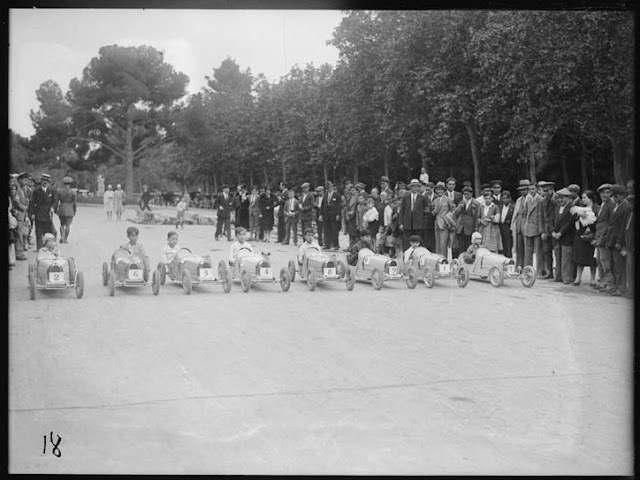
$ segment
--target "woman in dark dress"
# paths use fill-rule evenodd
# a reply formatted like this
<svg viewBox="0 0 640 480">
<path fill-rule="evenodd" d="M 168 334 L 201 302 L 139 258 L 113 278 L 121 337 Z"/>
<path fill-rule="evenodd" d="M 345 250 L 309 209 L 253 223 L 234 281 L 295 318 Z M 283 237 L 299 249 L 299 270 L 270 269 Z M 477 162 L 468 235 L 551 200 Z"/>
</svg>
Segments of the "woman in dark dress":
<svg viewBox="0 0 640 480">
<path fill-rule="evenodd" d="M 260 215 L 259 219 L 260 233 L 260 237 L 263 242 L 270 242 L 270 237 L 274 224 L 274 208 L 278 202 L 275 196 L 272 195 L 270 186 L 265 186 L 265 193 L 260 198 Z"/>
<path fill-rule="evenodd" d="M 578 216 L 576 222 L 576 234 L 574 238 L 572 253 L 572 261 L 577 265 L 577 272 L 574 286 L 580 285 L 583 271 L 587 265 L 590 269 L 590 285 L 593 286 L 596 281 L 596 261 L 594 257 L 594 246 L 590 245 L 594 237 L 595 229 L 595 222 L 600 206 L 595 203 L 595 193 L 591 190 L 585 190 L 581 198 L 583 207 L 574 207 Z"/>
</svg>

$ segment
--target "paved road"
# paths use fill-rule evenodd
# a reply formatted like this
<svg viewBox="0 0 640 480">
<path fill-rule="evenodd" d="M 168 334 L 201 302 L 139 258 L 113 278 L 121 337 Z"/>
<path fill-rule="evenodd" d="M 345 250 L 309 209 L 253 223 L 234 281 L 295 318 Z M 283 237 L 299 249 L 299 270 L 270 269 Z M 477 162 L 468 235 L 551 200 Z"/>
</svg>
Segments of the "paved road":
<svg viewBox="0 0 640 480">
<path fill-rule="evenodd" d="M 167 283 L 155 298 L 149 289 L 119 291 L 111 298 L 101 283 L 101 264 L 125 238 L 128 221 L 107 223 L 102 208 L 82 205 L 74 222 L 69 243 L 60 249 L 75 258 L 86 279 L 85 297 L 78 301 L 72 292 L 40 292 L 36 301 L 29 301 L 25 261 L 10 272 L 10 333 L 9 460 L 11 473 L 280 474 L 633 474 L 632 395 L 633 314 L 631 300 L 602 296 L 585 286 L 577 288 L 540 281 L 530 290 L 513 281 L 500 288 L 473 279 L 464 290 L 444 280 L 428 291 L 421 283 L 415 291 L 399 283 L 376 291 L 362 282 L 350 293 L 342 285 L 322 287 L 311 293 L 299 280 L 284 294 L 277 285 L 257 287 L 245 295 L 236 284 L 228 295 L 219 287 L 202 288 L 185 297 L 179 285 Z M 213 242 L 213 227 L 188 226 L 180 232 L 180 244 L 202 254 L 211 251 L 215 261 L 228 255 L 227 241 Z M 170 226 L 140 226 L 141 238 L 155 265 Z M 269 245 L 274 266 L 278 269 L 296 254 L 293 246 Z M 60 435 L 60 459 L 53 455 L 50 443 L 43 455 L 43 435 Z"/>
</svg>

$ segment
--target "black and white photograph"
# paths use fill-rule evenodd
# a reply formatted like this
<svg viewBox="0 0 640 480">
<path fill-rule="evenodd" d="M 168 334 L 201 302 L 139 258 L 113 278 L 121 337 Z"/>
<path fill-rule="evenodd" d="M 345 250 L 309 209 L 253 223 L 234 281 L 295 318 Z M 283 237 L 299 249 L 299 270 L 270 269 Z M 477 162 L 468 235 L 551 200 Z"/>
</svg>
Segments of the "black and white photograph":
<svg viewBox="0 0 640 480">
<path fill-rule="evenodd" d="M 504 9 L 343 10 L 331 8 L 234 8 L 230 1 L 226 8 L 8 8 L 9 241 L 8 246 L 8 472 L 12 474 L 283 475 L 634 475 L 635 128 L 635 10 L 619 3 L 602 9 Z"/>
</svg>

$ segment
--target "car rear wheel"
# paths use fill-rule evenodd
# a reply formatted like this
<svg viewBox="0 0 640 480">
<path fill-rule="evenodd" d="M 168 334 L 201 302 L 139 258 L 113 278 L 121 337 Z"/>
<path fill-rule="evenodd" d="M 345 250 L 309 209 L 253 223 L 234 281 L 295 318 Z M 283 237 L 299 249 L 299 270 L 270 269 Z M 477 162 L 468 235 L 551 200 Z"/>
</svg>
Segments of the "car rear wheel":
<svg viewBox="0 0 640 480">
<path fill-rule="evenodd" d="M 410 266 L 407 268 L 406 277 L 406 283 L 409 289 L 415 289 L 418 283 L 418 279 L 416 267 Z"/>
<path fill-rule="evenodd" d="M 489 272 L 489 279 L 491 284 L 495 287 L 499 287 L 503 285 L 504 281 L 504 276 L 502 270 L 497 267 L 492 267 Z"/>
<path fill-rule="evenodd" d="M 280 272 L 280 283 L 282 290 L 282 291 L 287 292 L 290 288 L 291 283 L 291 279 L 289 270 L 283 267 Z"/>
<path fill-rule="evenodd" d="M 535 269 L 531 266 L 525 266 L 521 273 L 521 281 L 524 286 L 528 288 L 532 287 L 534 285 L 536 278 L 536 274 Z"/>
<path fill-rule="evenodd" d="M 162 269 L 157 269 L 153 272 L 152 277 L 152 293 L 157 296 L 159 292 L 162 278 L 162 274 L 164 267 L 160 268 Z"/>
<path fill-rule="evenodd" d="M 243 269 L 240 276 L 241 288 L 242 286 L 242 291 L 246 293 L 248 292 L 251 286 L 251 280 L 247 271 Z"/>
<path fill-rule="evenodd" d="M 314 270 L 310 270 L 308 273 L 307 280 L 307 285 L 310 291 L 314 291 L 316 287 L 317 283 L 317 278 L 316 274 Z"/>
<path fill-rule="evenodd" d="M 345 264 L 342 260 L 337 260 L 336 265 L 336 272 L 342 280 L 343 279 L 347 273 L 347 268 Z"/>
<path fill-rule="evenodd" d="M 374 269 L 372 273 L 371 281 L 374 288 L 374 289 L 379 290 L 382 288 L 384 281 L 381 271 L 378 269 Z"/>
<path fill-rule="evenodd" d="M 109 266 L 107 262 L 103 262 L 102 267 L 102 274 L 103 286 L 107 286 L 107 285 L 109 278 Z"/>
<path fill-rule="evenodd" d="M 424 283 L 427 288 L 432 288 L 435 284 L 435 273 L 432 271 L 428 270 L 425 272 L 424 279 Z"/>
<path fill-rule="evenodd" d="M 84 277 L 82 272 L 78 271 L 75 275 L 75 288 L 76 298 L 81 299 L 83 295 L 84 289 Z"/>
<path fill-rule="evenodd" d="M 188 270 L 184 270 L 182 276 L 182 285 L 184 293 L 188 295 L 191 294 L 192 290 L 192 281 L 190 272 Z"/>
<path fill-rule="evenodd" d="M 31 300 L 35 300 L 36 296 L 36 272 L 35 268 L 33 264 L 30 264 L 28 270 L 29 292 L 29 297 Z"/>
<path fill-rule="evenodd" d="M 109 273 L 109 276 L 107 284 L 108 292 L 109 296 L 114 296 L 115 294 L 115 273 L 113 269 L 111 269 Z"/>
<path fill-rule="evenodd" d="M 460 266 L 457 272 L 456 280 L 459 287 L 463 288 L 467 286 L 470 277 L 468 267 L 467 269 L 466 265 L 461 265 L 463 266 Z"/>
<path fill-rule="evenodd" d="M 222 280 L 222 284 L 224 293 L 229 293 L 231 290 L 231 281 L 228 279 L 230 278 L 226 278 Z"/>
<path fill-rule="evenodd" d="M 225 280 L 229 280 L 229 273 L 226 264 L 224 260 L 220 260 L 218 264 L 218 279 L 224 283 Z"/>
<path fill-rule="evenodd" d="M 355 283 L 355 277 L 353 273 L 349 267 L 346 267 L 345 279 L 346 287 L 348 291 L 352 291 L 354 289 Z"/>
<path fill-rule="evenodd" d="M 159 279 L 160 285 L 164 285 L 166 281 L 166 275 L 167 277 L 166 268 L 163 262 L 159 262 L 157 268 L 158 273 L 159 275 Z"/>
<path fill-rule="evenodd" d="M 296 271 L 296 266 L 295 261 L 291 260 L 288 263 L 288 270 L 290 281 L 291 282 L 295 281 Z"/>
</svg>

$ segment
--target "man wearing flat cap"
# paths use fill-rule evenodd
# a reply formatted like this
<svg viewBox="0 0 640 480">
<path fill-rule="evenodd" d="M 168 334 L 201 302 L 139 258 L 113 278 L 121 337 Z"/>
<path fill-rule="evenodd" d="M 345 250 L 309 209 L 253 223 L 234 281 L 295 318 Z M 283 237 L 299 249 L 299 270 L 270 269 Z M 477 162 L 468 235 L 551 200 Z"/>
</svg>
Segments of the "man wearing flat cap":
<svg viewBox="0 0 640 480">
<path fill-rule="evenodd" d="M 215 234 L 215 240 L 218 240 L 224 230 L 226 236 L 228 241 L 231 241 L 231 231 L 230 224 L 231 212 L 235 206 L 234 199 L 230 194 L 230 190 L 229 185 L 225 184 L 221 186 L 223 191 L 216 199 L 214 205 L 214 209 L 217 209 L 217 222 Z"/>
<path fill-rule="evenodd" d="M 327 184 L 327 189 L 326 198 L 324 202 L 323 218 L 325 223 L 325 246 L 327 250 L 339 251 L 339 233 L 341 228 L 342 218 L 342 201 L 333 182 L 329 181 Z"/>
<path fill-rule="evenodd" d="M 300 203 L 301 209 L 299 218 L 301 223 L 303 233 L 307 228 L 312 228 L 313 213 L 315 205 L 316 200 L 314 195 L 310 191 L 310 184 L 306 182 L 302 184 L 302 193 L 300 197 Z"/>
<path fill-rule="evenodd" d="M 560 268 L 562 282 L 567 285 L 572 283 L 573 269 L 572 254 L 572 250 L 575 234 L 575 217 L 570 211 L 571 193 L 566 187 L 556 192 L 558 206 L 555 215 L 555 219 L 554 228 L 551 234 L 554 239 L 558 242 L 560 248 L 556 252 L 556 263 Z"/>
<path fill-rule="evenodd" d="M 410 183 L 410 193 L 403 198 L 400 205 L 399 216 L 400 221 L 399 225 L 403 235 L 405 248 L 409 243 L 409 237 L 413 235 L 418 235 L 422 240 L 424 227 L 424 214 L 427 207 L 427 203 L 425 197 L 420 194 L 420 183 L 418 179 L 412 179 Z"/>
<path fill-rule="evenodd" d="M 49 233 L 56 235 L 55 229 L 52 221 L 53 215 L 54 192 L 51 186 L 51 179 L 50 175 L 43 173 L 40 178 L 42 183 L 34 190 L 31 203 L 29 207 L 30 219 L 35 223 L 36 237 L 36 251 L 39 251 L 43 244 L 42 238 L 44 234 Z"/>
<path fill-rule="evenodd" d="M 595 225 L 595 235 L 592 244 L 596 249 L 596 257 L 599 268 L 601 271 L 595 287 L 598 290 L 607 289 L 612 290 L 614 285 L 612 252 L 607 246 L 607 239 L 606 235 L 613 213 L 614 206 L 614 201 L 611 197 L 611 192 L 612 184 L 608 183 L 604 183 L 597 188 L 597 192 L 601 199 L 601 206 L 596 218 Z"/>
<path fill-rule="evenodd" d="M 612 287 L 600 291 L 614 296 L 619 296 L 626 295 L 627 291 L 626 283 L 626 260 L 622 254 L 625 244 L 625 220 L 627 216 L 629 205 L 626 199 L 626 189 L 623 185 L 615 184 L 611 187 L 611 192 L 614 202 L 613 211 L 606 235 L 606 245 L 610 249 L 613 262 L 613 275 L 614 283 Z"/>
<path fill-rule="evenodd" d="M 524 266 L 524 245 L 523 226 L 525 218 L 525 199 L 528 193 L 530 183 L 528 179 L 519 180 L 519 185 L 517 189 L 519 196 L 515 203 L 511 226 L 513 237 L 513 246 L 516 266 L 523 268 Z"/>
<path fill-rule="evenodd" d="M 445 194 L 446 188 L 444 182 L 438 182 L 435 186 L 435 193 L 436 197 L 432 203 L 431 211 L 435 218 L 435 252 L 446 257 L 448 256 L 448 249 L 455 235 L 455 224 L 451 226 L 447 219 L 447 214 L 452 213 L 455 208 L 454 201 Z"/>
<path fill-rule="evenodd" d="M 390 181 L 388 177 L 383 175 L 380 179 L 380 193 L 385 192 L 387 193 L 387 198 L 391 198 L 394 194 L 393 190 L 390 187 Z"/>
</svg>

